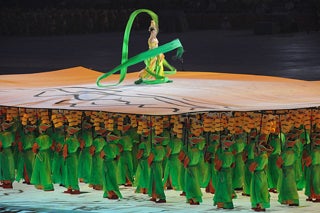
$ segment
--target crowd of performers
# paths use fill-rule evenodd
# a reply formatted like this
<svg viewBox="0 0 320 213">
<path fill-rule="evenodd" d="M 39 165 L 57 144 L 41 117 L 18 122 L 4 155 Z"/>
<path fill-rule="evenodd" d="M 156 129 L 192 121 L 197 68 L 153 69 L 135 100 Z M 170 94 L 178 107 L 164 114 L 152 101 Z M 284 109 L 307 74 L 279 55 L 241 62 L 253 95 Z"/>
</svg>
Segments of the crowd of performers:
<svg viewBox="0 0 320 213">
<path fill-rule="evenodd" d="M 151 201 L 158 203 L 166 202 L 165 190 L 174 190 L 181 191 L 180 195 L 186 197 L 186 202 L 197 206 L 203 201 L 201 188 L 205 188 L 205 192 L 213 194 L 213 203 L 217 208 L 234 209 L 233 199 L 237 197 L 236 191 L 242 190 L 242 196 L 249 196 L 254 211 L 263 211 L 270 206 L 270 193 L 278 193 L 278 203 L 291 206 L 299 206 L 298 190 L 304 190 L 307 201 L 320 202 L 320 113 L 318 109 L 306 109 L 248 112 L 223 112 L 160 116 L 119 114 L 106 112 L 36 109 L 0 107 L 0 180 L 2 189 L 10 189 L 14 181 L 32 184 L 39 190 L 50 191 L 54 190 L 54 183 L 66 188 L 64 193 L 80 194 L 79 182 L 86 183 L 95 190 L 103 190 L 103 198 L 118 199 L 123 198 L 118 185 L 135 186 L 135 192 L 149 195 Z"/>
</svg>

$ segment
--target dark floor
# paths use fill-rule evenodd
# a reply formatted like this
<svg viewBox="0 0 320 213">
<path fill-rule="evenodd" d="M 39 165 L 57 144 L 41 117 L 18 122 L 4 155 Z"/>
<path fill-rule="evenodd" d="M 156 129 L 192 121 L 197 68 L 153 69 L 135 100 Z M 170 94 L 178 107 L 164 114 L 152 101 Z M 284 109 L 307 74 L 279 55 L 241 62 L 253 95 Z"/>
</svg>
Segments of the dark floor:
<svg viewBox="0 0 320 213">
<path fill-rule="evenodd" d="M 194 71 L 207 71 L 278 76 L 306 80 L 320 80 L 320 32 L 312 32 L 308 34 L 303 32 L 288 34 L 262 35 L 254 35 L 252 31 L 215 31 L 196 31 L 180 33 L 159 33 L 158 38 L 161 45 L 178 37 L 185 48 L 184 64 L 172 60 L 173 53 L 166 54 L 166 59 L 179 70 Z M 56 70 L 76 66 L 82 66 L 103 72 L 107 72 L 119 64 L 121 59 L 122 33 L 121 32 L 97 34 L 39 37 L 0 37 L 0 74 L 6 74 L 39 72 Z M 147 49 L 148 32 L 131 32 L 129 55 L 132 56 Z M 130 68 L 129 71 L 139 71 L 144 65 L 140 64 Z"/>
</svg>

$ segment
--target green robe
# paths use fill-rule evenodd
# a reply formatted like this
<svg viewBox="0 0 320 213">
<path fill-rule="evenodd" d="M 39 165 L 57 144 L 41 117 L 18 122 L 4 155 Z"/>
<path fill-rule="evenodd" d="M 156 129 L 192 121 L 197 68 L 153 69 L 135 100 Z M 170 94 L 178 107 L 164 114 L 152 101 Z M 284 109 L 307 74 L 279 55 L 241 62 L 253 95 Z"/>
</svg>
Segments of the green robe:
<svg viewBox="0 0 320 213">
<path fill-rule="evenodd" d="M 45 191 L 48 190 L 53 190 L 53 187 L 51 175 L 51 165 L 50 152 L 50 148 L 52 144 L 52 140 L 47 134 L 43 134 L 39 136 L 36 139 L 35 143 L 37 143 L 39 147 L 39 150 L 35 157 L 34 167 L 31 179 L 31 184 L 36 185 L 41 185 Z"/>
<path fill-rule="evenodd" d="M 262 209 L 266 208 L 270 208 L 270 195 L 268 189 L 268 184 L 266 170 L 268 163 L 268 157 L 266 153 L 267 152 L 262 152 L 262 153 L 254 158 L 254 162 L 258 165 L 257 166 L 253 173 L 251 182 L 251 186 L 250 199 L 252 208 L 258 207 L 257 206 L 257 204 L 260 204 Z"/>
<path fill-rule="evenodd" d="M 312 161 L 310 167 L 310 174 L 309 187 L 310 189 L 308 190 L 309 194 L 307 195 L 314 199 L 319 199 L 320 195 L 320 146 L 318 145 L 316 145 L 313 149 L 311 153 L 311 157 Z M 307 192 L 307 189 L 306 190 Z"/>
<path fill-rule="evenodd" d="M 181 139 L 175 137 L 169 142 L 168 146 L 171 150 L 171 152 L 167 160 L 166 166 L 164 172 L 164 178 L 163 183 L 165 184 L 169 178 L 170 178 L 172 185 L 172 187 L 176 190 L 182 190 L 181 178 L 185 178 L 181 176 L 182 165 L 178 157 L 180 152 L 183 146 L 183 143 Z"/>
<path fill-rule="evenodd" d="M 269 137 L 270 137 L 269 142 L 269 144 L 273 149 L 272 153 L 269 155 L 268 162 L 267 174 L 268 178 L 268 187 L 271 189 L 276 189 L 277 187 L 278 182 L 280 173 L 281 172 L 279 167 L 276 164 L 278 158 L 279 158 L 281 151 L 281 147 L 280 140 L 278 135 L 271 134 Z"/>
<path fill-rule="evenodd" d="M 22 146 L 23 149 L 21 153 L 21 156 L 18 163 L 16 180 L 19 181 L 26 176 L 30 179 L 32 175 L 33 168 L 35 155 L 32 150 L 32 147 L 36 137 L 34 132 L 32 132 L 30 133 L 22 134 L 21 137 L 21 141 L 23 148 Z M 26 174 L 23 173 L 26 172 Z"/>
<path fill-rule="evenodd" d="M 85 140 L 84 141 L 84 146 L 82 150 L 80 150 L 79 159 L 79 168 L 78 175 L 79 173 L 79 178 L 83 179 L 84 184 L 85 183 L 88 183 L 90 179 L 91 170 L 92 166 L 92 156 L 89 151 L 93 141 L 93 138 L 91 129 L 83 130 L 81 134 L 79 135 L 79 139 Z"/>
<path fill-rule="evenodd" d="M 133 139 L 132 139 L 129 131 L 123 135 L 119 141 L 119 143 L 122 147 L 123 150 L 120 154 L 120 158 L 118 164 L 118 172 L 117 174 L 118 184 L 124 184 L 127 182 L 127 178 L 132 184 L 134 180 L 133 177 L 134 177 L 133 158 L 132 153 L 133 143 Z"/>
<path fill-rule="evenodd" d="M 71 137 L 66 138 L 66 143 L 68 150 L 68 154 L 65 160 L 65 167 L 66 177 L 65 186 L 72 189 L 73 190 L 79 190 L 78 177 L 78 156 L 77 151 L 80 145 L 78 140 L 76 136 L 75 135 L 69 136 Z"/>
<path fill-rule="evenodd" d="M 165 193 L 164 192 L 164 188 L 162 180 L 163 174 L 163 170 L 162 163 L 165 156 L 165 151 L 164 147 L 160 144 L 152 144 L 151 152 L 154 156 L 153 162 L 152 163 L 150 167 L 151 171 L 150 172 L 150 178 L 149 187 L 148 193 L 151 197 L 153 193 L 160 199 L 166 199 Z"/>
<path fill-rule="evenodd" d="M 233 188 L 236 189 L 242 189 L 244 184 L 244 167 L 245 167 L 243 159 L 243 151 L 246 145 L 246 135 L 243 133 L 244 134 L 236 135 L 235 143 L 234 143 L 231 148 L 235 158 L 235 166 L 232 170 L 232 180 Z"/>
<path fill-rule="evenodd" d="M 233 204 L 232 197 L 234 193 L 232 183 L 232 170 L 231 166 L 234 162 L 234 156 L 232 152 L 228 150 L 223 151 L 222 152 L 220 148 L 217 152 L 217 157 L 222 163 L 221 169 L 217 172 L 217 177 L 216 190 L 213 198 L 214 202 L 214 205 L 217 205 L 217 203 L 223 203 L 223 208 L 226 209 L 232 209 L 234 208 Z"/>
<path fill-rule="evenodd" d="M 295 173 L 295 177 L 297 185 L 297 188 L 300 192 L 305 186 L 305 182 L 302 167 L 302 159 L 303 145 L 300 139 L 298 139 L 295 144 L 294 147 L 295 153 L 296 151 L 297 159 L 294 164 Z"/>
<path fill-rule="evenodd" d="M 118 171 L 117 172 L 116 162 L 115 158 L 120 154 L 119 149 L 116 143 L 112 141 L 108 142 L 107 142 L 103 149 L 105 156 L 103 162 L 103 187 L 104 193 L 103 197 L 108 197 L 108 192 L 112 191 L 120 198 L 122 198 L 122 196 L 118 186 L 116 174 Z"/>
<path fill-rule="evenodd" d="M 282 168 L 282 172 L 280 174 L 278 185 L 278 200 L 281 204 L 285 204 L 289 203 L 298 204 L 299 206 L 299 197 L 298 195 L 295 174 L 294 164 L 297 159 L 297 156 L 293 148 L 286 148 L 281 154 L 281 156 L 283 160 Z"/>
<path fill-rule="evenodd" d="M 254 159 L 254 151 L 256 140 L 251 140 L 251 142 L 247 144 L 244 150 L 244 154 L 248 157 L 247 158 L 244 163 L 245 163 L 244 174 L 244 178 L 243 193 L 249 195 L 250 195 L 251 188 L 251 184 L 252 172 L 250 172 L 249 168 Z"/>
<path fill-rule="evenodd" d="M 54 142 L 55 146 L 53 151 L 52 168 L 52 179 L 53 183 L 55 183 L 65 185 L 65 171 L 64 158 L 62 154 L 63 150 L 63 146 L 65 145 L 65 136 L 64 129 L 62 128 L 60 129 L 56 129 L 54 133 L 52 134 L 52 138 Z"/>
<path fill-rule="evenodd" d="M 92 147 L 93 146 L 95 147 L 95 151 L 93 156 L 92 157 L 92 168 L 90 178 L 90 184 L 95 185 L 103 185 L 103 160 L 100 156 L 100 152 L 101 152 L 103 148 L 106 143 L 105 139 L 101 136 L 97 136 L 93 141 Z"/>
<path fill-rule="evenodd" d="M 142 157 L 141 157 L 138 162 L 138 166 L 135 175 L 135 180 L 134 184 L 136 187 L 135 193 L 140 193 L 140 189 L 143 188 L 147 189 L 147 192 L 149 192 L 149 188 L 150 172 L 150 168 L 148 164 L 148 158 L 150 154 L 150 146 L 148 140 L 148 139 L 145 141 L 144 141 L 139 144 L 137 154 L 140 150 L 144 150 L 143 151 Z"/>
<path fill-rule="evenodd" d="M 213 167 L 215 166 L 214 162 L 216 153 L 218 148 L 219 143 L 218 140 L 213 140 L 215 141 L 210 141 L 210 143 L 207 149 L 207 154 L 210 156 L 207 163 L 208 163 L 209 175 L 210 180 L 212 181 L 212 186 L 213 184 L 214 189 L 216 189 L 217 177 L 217 170 Z"/>
<path fill-rule="evenodd" d="M 2 151 L 0 151 L 0 181 L 9 181 L 13 182 L 15 179 L 15 173 L 14 156 L 12 150 L 12 145 L 15 139 L 15 138 L 14 134 L 10 131 L 5 131 L 0 133 L 0 140 L 2 143 Z"/>
<path fill-rule="evenodd" d="M 201 191 L 199 177 L 200 179 L 199 166 L 201 156 L 201 152 L 198 147 L 198 144 L 189 147 L 186 154 L 190 161 L 186 168 L 185 169 L 185 188 L 187 203 L 191 199 L 195 202 L 202 202 L 202 193 Z"/>
</svg>

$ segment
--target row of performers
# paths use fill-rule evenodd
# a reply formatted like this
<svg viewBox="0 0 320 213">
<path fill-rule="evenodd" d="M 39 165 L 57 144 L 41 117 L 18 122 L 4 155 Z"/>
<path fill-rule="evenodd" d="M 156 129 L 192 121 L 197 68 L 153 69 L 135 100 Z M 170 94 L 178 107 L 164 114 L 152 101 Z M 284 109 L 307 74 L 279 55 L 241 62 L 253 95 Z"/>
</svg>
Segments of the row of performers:
<svg viewBox="0 0 320 213">
<path fill-rule="evenodd" d="M 256 129 L 246 132 L 231 134 L 226 130 L 215 132 L 187 131 L 182 139 L 167 127 L 160 136 L 153 133 L 152 129 L 139 135 L 136 128 L 129 125 L 124 125 L 121 131 L 109 131 L 105 129 L 93 130 L 91 122 L 85 122 L 81 128 L 70 127 L 53 128 L 48 124 L 28 125 L 18 128 L 13 122 L 2 122 L 0 136 L 0 174 L 1 188 L 12 188 L 12 182 L 24 180 L 25 184 L 33 184 L 36 188 L 48 191 L 54 190 L 53 183 L 57 183 L 66 187 L 65 193 L 80 194 L 79 181 L 90 184 L 94 189 L 104 191 L 103 198 L 116 199 L 122 198 L 118 185 L 135 186 L 137 193 L 149 194 L 151 201 L 158 203 L 166 202 L 165 189 L 171 189 L 182 191 L 181 195 L 186 197 L 186 201 L 192 205 L 199 205 L 202 201 L 202 195 L 201 188 L 206 188 L 206 192 L 214 194 L 213 201 L 218 208 L 230 209 L 234 208 L 232 200 L 236 198 L 235 190 L 243 190 L 242 196 L 250 196 L 253 211 L 263 211 L 270 206 L 270 192 L 278 193 L 278 201 L 282 204 L 293 206 L 299 206 L 298 190 L 304 190 L 308 201 L 320 202 L 320 130 L 316 127 L 311 131 L 306 131 L 303 127 L 297 128 L 293 127 L 288 133 L 284 134 L 279 129 L 269 134 L 264 134 Z"/>
</svg>

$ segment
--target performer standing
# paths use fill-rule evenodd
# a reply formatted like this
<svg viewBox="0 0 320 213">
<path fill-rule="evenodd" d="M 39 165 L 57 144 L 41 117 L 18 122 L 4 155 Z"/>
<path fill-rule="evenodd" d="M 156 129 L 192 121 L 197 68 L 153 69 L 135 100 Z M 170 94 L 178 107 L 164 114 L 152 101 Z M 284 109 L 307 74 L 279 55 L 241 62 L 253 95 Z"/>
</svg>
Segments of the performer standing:
<svg viewBox="0 0 320 213">
<path fill-rule="evenodd" d="M 211 134 L 209 138 L 210 138 L 209 144 L 206 150 L 205 155 L 205 160 L 208 164 L 209 170 L 209 182 L 206 188 L 206 192 L 213 194 L 215 193 L 217 178 L 217 170 L 213 167 L 215 167 L 214 161 L 215 163 L 215 158 L 216 154 L 219 144 L 219 135 L 215 133 L 213 134 Z"/>
<path fill-rule="evenodd" d="M 184 160 L 185 174 L 185 189 L 187 202 L 191 205 L 199 205 L 202 200 L 202 194 L 200 186 L 199 175 L 199 168 L 198 168 L 201 156 L 199 146 L 200 142 L 204 143 L 204 138 L 200 136 L 200 132 L 199 134 L 194 134 L 193 137 L 190 137 L 189 140 L 190 145 L 187 148 L 186 156 Z"/>
<path fill-rule="evenodd" d="M 82 128 L 80 134 L 79 132 L 78 137 L 80 144 L 79 165 L 79 178 L 80 182 L 89 183 L 92 166 L 92 157 L 90 154 L 90 146 L 92 145 L 93 139 L 93 129 L 92 125 L 89 121 L 85 120 L 84 120 L 82 124 Z"/>
<path fill-rule="evenodd" d="M 65 130 L 64 125 L 62 125 L 58 127 L 55 127 L 53 134 L 52 133 L 53 144 L 51 148 L 53 149 L 52 170 L 52 179 L 53 183 L 57 183 L 61 185 L 61 186 L 65 186 L 65 169 L 63 153 L 63 147 L 65 144 Z"/>
<path fill-rule="evenodd" d="M 281 174 L 279 178 L 278 193 L 279 191 L 278 200 L 281 204 L 287 204 L 290 206 L 299 206 L 299 197 L 298 195 L 296 182 L 294 170 L 294 164 L 297 159 L 297 155 L 294 150 L 294 145 L 297 138 L 297 135 L 294 134 L 289 132 L 287 135 L 286 143 L 286 147 L 285 148 L 278 159 L 277 162 L 278 167 L 282 170 Z"/>
<path fill-rule="evenodd" d="M 250 197 L 252 209 L 255 211 L 265 211 L 266 208 L 270 208 L 270 195 L 268 189 L 268 185 L 267 176 L 266 172 L 268 163 L 268 155 L 267 151 L 271 153 L 272 149 L 265 146 L 267 146 L 266 141 L 267 143 L 266 134 L 261 134 L 258 139 L 259 145 L 256 145 L 255 157 L 253 161 L 250 166 L 250 171 L 253 173 L 251 183 L 251 188 Z"/>
<path fill-rule="evenodd" d="M 244 176 L 245 174 L 244 180 L 244 184 L 242 196 L 250 196 L 251 188 L 251 182 L 252 174 L 249 169 L 250 166 L 254 159 L 254 149 L 255 145 L 257 142 L 257 131 L 256 129 L 252 129 L 249 134 L 248 132 L 247 135 L 247 143 L 243 153 L 243 158 L 245 163 L 245 167 Z"/>
<path fill-rule="evenodd" d="M 20 157 L 17 173 L 16 180 L 18 181 L 23 178 L 24 182 L 22 183 L 30 184 L 30 179 L 32 175 L 35 154 L 32 151 L 32 147 L 34 142 L 36 138 L 35 132 L 36 126 L 34 125 L 28 125 L 23 128 L 23 131 L 21 135 L 21 146 L 19 142 L 18 146 L 21 153 L 21 159 Z"/>
<path fill-rule="evenodd" d="M 98 190 L 102 190 L 103 186 L 103 160 L 100 156 L 100 152 L 101 152 L 106 142 L 105 141 L 104 137 L 105 133 L 107 130 L 105 129 L 95 130 L 97 135 L 94 139 L 92 145 L 89 150 L 91 155 L 92 155 L 92 168 L 90 178 L 90 185 L 92 185 L 93 189 Z"/>
<path fill-rule="evenodd" d="M 103 160 L 103 188 L 104 192 L 103 196 L 104 198 L 113 199 L 117 199 L 122 198 L 122 196 L 118 186 L 116 174 L 117 168 L 116 160 L 120 153 L 118 148 L 117 143 L 120 137 L 116 136 L 111 133 L 106 134 L 106 143 L 102 150 L 100 154 L 100 156 Z"/>
<path fill-rule="evenodd" d="M 68 134 L 66 138 L 65 144 L 63 148 L 63 156 L 65 160 L 66 178 L 65 185 L 67 189 L 64 193 L 76 194 L 80 194 L 80 190 L 78 182 L 78 154 L 77 152 L 80 145 L 79 141 L 78 141 L 76 133 L 81 129 L 77 127 L 73 127 L 69 126 L 67 130 Z"/>
<path fill-rule="evenodd" d="M 182 189 L 181 179 L 185 177 L 181 176 L 182 165 L 178 158 L 178 156 L 180 152 L 183 147 L 183 143 L 182 139 L 176 137 L 176 135 L 172 135 L 172 137 L 167 147 L 167 151 L 166 154 L 168 159 L 167 160 L 166 166 L 164 172 L 164 185 L 168 185 L 172 186 L 174 190 L 176 190 L 181 191 Z"/>
<path fill-rule="evenodd" d="M 232 172 L 232 177 L 233 189 L 237 190 L 241 190 L 243 189 L 244 179 L 244 162 L 242 157 L 243 155 L 243 151 L 246 145 L 245 140 L 246 142 L 246 138 L 244 133 L 240 132 L 235 134 L 235 142 L 232 146 L 231 149 L 234 155 L 235 161 L 235 165 Z"/>
<path fill-rule="evenodd" d="M 214 206 L 215 205 L 219 208 L 228 209 L 232 209 L 234 208 L 232 198 L 233 200 L 234 193 L 232 183 L 232 168 L 234 165 L 234 156 L 230 149 L 230 147 L 233 143 L 229 135 L 228 139 L 226 135 L 222 135 L 224 136 L 221 136 L 220 146 L 217 152 L 215 159 L 215 167 L 217 171 L 217 180 L 216 191 L 213 198 L 214 202 Z"/>
<path fill-rule="evenodd" d="M 14 158 L 12 150 L 12 143 L 13 145 L 15 139 L 14 132 L 10 131 L 10 127 L 15 123 L 13 122 L 3 122 L 2 124 L 1 122 L 0 141 L 0 178 L 1 186 L 6 189 L 10 189 L 12 188 L 12 184 L 15 179 L 15 173 Z"/>
<path fill-rule="evenodd" d="M 268 182 L 269 192 L 277 193 L 277 186 L 279 178 L 280 172 L 281 172 L 279 168 L 276 164 L 278 158 L 279 158 L 281 151 L 281 147 L 282 141 L 286 140 L 285 139 L 283 134 L 282 133 L 280 134 L 279 128 L 276 128 L 274 133 L 271 133 L 268 138 L 268 143 L 272 148 L 273 151 L 270 154 L 268 158 L 268 170 L 267 168 Z"/>
<path fill-rule="evenodd" d="M 138 160 L 138 166 L 135 175 L 135 180 L 134 185 L 135 183 L 136 188 L 135 192 L 138 193 L 148 194 L 149 190 L 150 170 L 150 168 L 148 164 L 148 158 L 150 154 L 150 140 L 148 136 L 143 133 L 143 135 L 141 135 L 141 141 L 138 146 L 138 152 L 136 156 Z M 145 134 L 149 134 L 148 132 Z"/>
<path fill-rule="evenodd" d="M 308 196 L 307 201 L 320 202 L 320 133 L 318 132 L 313 134 L 312 142 L 313 146 L 310 154 L 306 159 L 306 165 L 309 169 L 310 170 L 310 174 L 308 177 L 306 186 L 305 193 Z"/>
<path fill-rule="evenodd" d="M 163 137 L 159 137 L 157 136 L 155 137 L 149 136 L 154 139 L 151 149 L 151 152 L 148 158 L 148 163 L 150 167 L 151 171 L 150 176 L 149 190 L 150 189 L 148 193 L 151 198 L 150 201 L 153 201 L 157 203 L 165 203 L 166 201 L 166 197 L 164 192 L 164 188 L 162 180 L 163 174 L 163 170 L 162 163 L 165 156 L 165 152 L 164 148 L 161 143 L 164 139 Z"/>
<path fill-rule="evenodd" d="M 120 151 L 120 158 L 118 164 L 118 184 L 122 184 L 126 186 L 132 186 L 134 173 L 133 168 L 133 159 L 132 155 L 133 139 L 131 136 L 131 132 L 130 130 L 131 126 L 130 124 L 126 124 L 124 125 L 121 133 L 122 135 L 119 141 Z"/>
<path fill-rule="evenodd" d="M 39 132 L 40 134 L 36 139 L 32 149 L 35 154 L 35 158 L 34 167 L 31 179 L 31 184 L 35 185 L 35 187 L 39 189 L 43 189 L 45 191 L 53 191 L 54 189 L 52 182 L 51 173 L 51 165 L 50 152 L 50 148 L 52 144 L 52 140 L 51 138 L 46 132 L 50 125 L 44 124 L 40 124 L 39 127 Z"/>
</svg>

